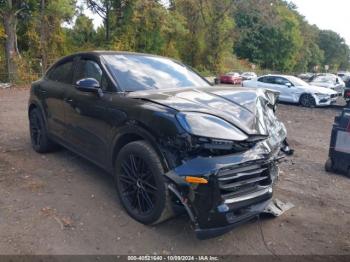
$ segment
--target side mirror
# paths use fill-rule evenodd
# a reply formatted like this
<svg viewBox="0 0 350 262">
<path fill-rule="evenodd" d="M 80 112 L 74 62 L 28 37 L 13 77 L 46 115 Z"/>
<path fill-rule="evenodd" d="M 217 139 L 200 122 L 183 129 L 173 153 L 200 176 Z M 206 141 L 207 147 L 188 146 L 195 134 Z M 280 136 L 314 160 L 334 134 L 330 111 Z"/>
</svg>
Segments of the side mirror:
<svg viewBox="0 0 350 262">
<path fill-rule="evenodd" d="M 288 82 L 284 84 L 286 85 L 284 86 L 290 87 L 288 88 L 292 87 L 292 83 Z"/>
<path fill-rule="evenodd" d="M 83 78 L 85 79 L 81 79 L 76 82 L 76 88 L 81 91 L 86 92 L 99 92 L 100 88 L 100 84 L 99 83 L 96 79 L 92 78 Z"/>
</svg>

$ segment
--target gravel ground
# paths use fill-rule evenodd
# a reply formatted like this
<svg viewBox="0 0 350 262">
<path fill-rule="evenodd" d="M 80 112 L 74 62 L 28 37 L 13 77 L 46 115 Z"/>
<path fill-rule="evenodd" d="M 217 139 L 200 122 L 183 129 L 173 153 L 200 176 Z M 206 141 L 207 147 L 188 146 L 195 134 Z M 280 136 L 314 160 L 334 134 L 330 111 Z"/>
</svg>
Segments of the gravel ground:
<svg viewBox="0 0 350 262">
<path fill-rule="evenodd" d="M 39 155 L 31 149 L 28 132 L 27 107 L 28 89 L 0 89 L 0 254 L 242 254 L 320 254 L 350 254 L 350 179 L 340 175 L 329 175 L 324 170 L 324 164 L 327 158 L 331 128 L 334 118 L 340 111 L 340 107 L 306 109 L 293 105 L 280 105 L 278 109 L 279 118 L 284 122 L 288 130 L 290 142 L 296 154 L 281 166 L 282 172 L 275 193 L 275 197 L 292 203 L 296 206 L 279 218 L 256 221 L 244 225 L 218 238 L 203 241 L 197 240 L 186 216 L 173 219 L 158 226 L 152 227 L 142 225 L 129 218 L 118 202 L 111 179 L 104 171 L 65 149 L 46 155 Z"/>
</svg>

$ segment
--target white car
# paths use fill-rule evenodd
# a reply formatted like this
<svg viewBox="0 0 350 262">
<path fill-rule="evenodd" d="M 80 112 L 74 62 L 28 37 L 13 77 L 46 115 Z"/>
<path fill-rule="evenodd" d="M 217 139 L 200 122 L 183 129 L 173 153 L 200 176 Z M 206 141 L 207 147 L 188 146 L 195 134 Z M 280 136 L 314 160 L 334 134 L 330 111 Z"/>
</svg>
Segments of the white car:
<svg viewBox="0 0 350 262">
<path fill-rule="evenodd" d="M 245 72 L 241 74 L 241 76 L 243 79 L 244 80 L 249 80 L 253 79 L 257 77 L 256 73 L 252 72 Z"/>
<path fill-rule="evenodd" d="M 340 96 L 344 94 L 343 93 L 345 88 L 345 84 L 341 77 L 331 74 L 322 74 L 314 77 L 310 83 L 310 85 L 318 86 L 328 88 L 336 91 Z"/>
<path fill-rule="evenodd" d="M 266 75 L 250 80 L 244 81 L 242 85 L 245 87 L 254 88 L 259 88 L 270 89 L 276 91 L 280 93 L 279 100 L 283 102 L 298 103 L 305 107 L 324 106 L 330 105 L 336 102 L 338 95 L 336 91 L 323 87 L 313 86 L 302 80 L 298 78 L 293 76 L 283 75 Z"/>
</svg>

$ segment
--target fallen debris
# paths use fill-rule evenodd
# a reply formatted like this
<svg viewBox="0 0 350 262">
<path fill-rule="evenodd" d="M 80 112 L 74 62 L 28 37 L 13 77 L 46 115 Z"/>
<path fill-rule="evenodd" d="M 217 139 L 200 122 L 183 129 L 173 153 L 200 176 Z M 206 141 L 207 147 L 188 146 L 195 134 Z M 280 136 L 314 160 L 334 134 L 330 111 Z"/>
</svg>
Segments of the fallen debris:
<svg viewBox="0 0 350 262">
<path fill-rule="evenodd" d="M 295 206 L 293 204 L 289 202 L 284 203 L 278 199 L 275 199 L 270 202 L 270 203 L 265 209 L 262 214 L 266 214 L 271 215 L 275 217 L 281 216 L 284 213 Z"/>
</svg>

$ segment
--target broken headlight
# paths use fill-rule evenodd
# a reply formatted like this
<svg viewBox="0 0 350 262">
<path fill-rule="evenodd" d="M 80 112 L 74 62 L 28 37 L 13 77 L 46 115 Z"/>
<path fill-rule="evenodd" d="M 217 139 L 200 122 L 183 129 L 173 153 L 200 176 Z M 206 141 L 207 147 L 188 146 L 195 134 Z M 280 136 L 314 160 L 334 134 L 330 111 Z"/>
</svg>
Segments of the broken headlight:
<svg viewBox="0 0 350 262">
<path fill-rule="evenodd" d="M 208 114 L 192 112 L 187 112 L 183 113 L 181 112 L 176 115 L 177 119 L 182 127 L 189 133 L 196 136 L 212 138 L 228 140 L 235 141 L 245 141 L 248 137 L 244 133 L 234 126 L 228 122 L 218 117 Z"/>
</svg>

